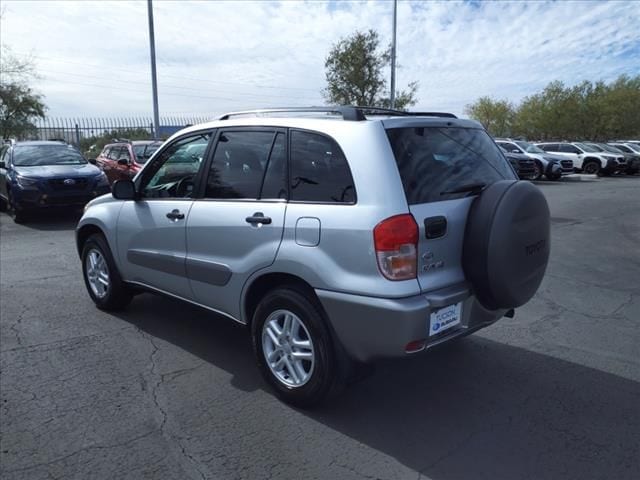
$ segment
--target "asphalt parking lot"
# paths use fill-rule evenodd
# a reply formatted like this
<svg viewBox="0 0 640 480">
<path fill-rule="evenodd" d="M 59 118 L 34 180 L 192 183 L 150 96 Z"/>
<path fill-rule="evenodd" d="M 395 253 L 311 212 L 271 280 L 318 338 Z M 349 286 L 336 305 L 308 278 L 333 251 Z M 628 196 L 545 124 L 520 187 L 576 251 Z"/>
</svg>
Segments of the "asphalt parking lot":
<svg viewBox="0 0 640 480">
<path fill-rule="evenodd" d="M 404 361 L 385 362 L 331 405 L 310 412 L 292 409 L 273 398 L 254 365 L 249 340 L 242 328 L 212 314 L 172 300 L 146 294 L 136 297 L 127 311 L 114 315 L 96 310 L 85 291 L 74 243 L 75 217 L 42 218 L 24 226 L 13 224 L 5 214 L 0 214 L 0 476 L 4 479 L 112 479 L 116 478 L 207 479 L 323 478 L 330 479 L 640 479 L 640 177 L 606 178 L 575 176 L 566 181 L 540 184 L 552 211 L 552 255 L 546 278 L 537 296 L 514 316 L 456 344 Z"/>
</svg>

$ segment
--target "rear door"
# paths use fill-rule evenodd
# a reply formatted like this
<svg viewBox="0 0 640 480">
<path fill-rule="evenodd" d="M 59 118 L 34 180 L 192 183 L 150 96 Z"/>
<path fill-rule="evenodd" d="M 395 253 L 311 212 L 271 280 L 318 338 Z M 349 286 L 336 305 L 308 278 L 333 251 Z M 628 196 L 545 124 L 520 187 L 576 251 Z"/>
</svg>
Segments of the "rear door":
<svg viewBox="0 0 640 480">
<path fill-rule="evenodd" d="M 195 298 L 200 303 L 239 319 L 239 300 L 242 289 L 247 279 L 252 273 L 273 263 L 282 238 L 287 197 L 286 178 L 286 131 L 270 128 L 221 129 L 217 139 L 215 149 L 207 166 L 201 197 L 194 202 L 187 223 L 187 272 Z"/>
<path fill-rule="evenodd" d="M 462 268 L 462 249 L 468 212 L 473 200 L 473 191 L 454 192 L 469 187 L 487 185 L 503 179 L 518 179 L 503 155 L 484 130 L 468 128 L 448 127 L 413 127 L 407 128 L 388 128 L 387 133 L 395 157 L 409 207 L 419 227 L 418 260 L 418 278 L 422 291 L 429 291 L 462 282 L 466 279 Z"/>
</svg>

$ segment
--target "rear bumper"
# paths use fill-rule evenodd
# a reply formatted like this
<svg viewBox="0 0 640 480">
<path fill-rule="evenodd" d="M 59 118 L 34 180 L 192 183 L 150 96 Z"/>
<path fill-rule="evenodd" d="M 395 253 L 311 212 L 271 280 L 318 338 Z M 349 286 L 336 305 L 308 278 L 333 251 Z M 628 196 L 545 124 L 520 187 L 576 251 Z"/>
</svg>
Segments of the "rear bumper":
<svg viewBox="0 0 640 480">
<path fill-rule="evenodd" d="M 492 311 L 484 309 L 470 292 L 466 285 L 457 285 L 436 291 L 407 298 L 393 299 L 371 297 L 321 290 L 316 291 L 336 335 L 348 354 L 358 361 L 367 362 L 380 358 L 403 357 L 410 355 L 404 350 L 410 342 L 426 339 L 426 349 L 472 332 L 490 325 L 503 316 L 506 310 Z M 462 319 L 459 325 L 429 338 L 429 321 L 431 313 L 441 308 L 462 301 Z"/>
</svg>

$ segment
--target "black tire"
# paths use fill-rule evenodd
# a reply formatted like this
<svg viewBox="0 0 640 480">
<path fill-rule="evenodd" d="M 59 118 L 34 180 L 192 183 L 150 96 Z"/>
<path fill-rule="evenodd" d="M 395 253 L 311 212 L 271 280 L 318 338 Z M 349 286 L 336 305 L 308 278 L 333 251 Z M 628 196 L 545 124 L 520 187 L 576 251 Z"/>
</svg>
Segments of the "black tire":
<svg viewBox="0 0 640 480">
<path fill-rule="evenodd" d="M 536 181 L 541 179 L 544 171 L 542 164 L 538 161 L 534 161 L 534 172 L 531 176 L 531 180 L 536 180 Z"/>
<path fill-rule="evenodd" d="M 553 181 L 558 181 L 561 179 L 562 175 L 561 173 L 549 173 L 545 175 L 548 180 Z"/>
<path fill-rule="evenodd" d="M 253 348 L 261 374 L 282 400 L 297 407 L 308 408 L 317 405 L 338 394 L 345 387 L 349 369 L 341 349 L 333 340 L 322 309 L 316 298 L 301 288 L 292 285 L 278 288 L 267 293 L 260 302 L 254 314 L 251 326 L 251 332 Z M 296 315 L 303 325 L 313 346 L 314 358 L 307 381 L 299 386 L 288 385 L 278 378 L 268 365 L 263 346 L 263 328 L 267 320 L 277 311 L 287 311 Z"/>
<path fill-rule="evenodd" d="M 600 165 L 597 161 L 593 160 L 588 160 L 583 166 L 583 173 L 588 174 L 593 174 L 598 175 L 601 171 Z"/>
<path fill-rule="evenodd" d="M 13 196 L 10 190 L 8 190 L 7 212 L 16 224 L 21 224 L 25 222 L 27 218 L 27 211 L 24 209 L 16 206 L 14 201 Z"/>
<path fill-rule="evenodd" d="M 93 234 L 84 242 L 82 253 L 82 260 L 83 278 L 88 292 L 95 305 L 100 309 L 107 311 L 117 311 L 126 307 L 130 302 L 132 298 L 132 293 L 122 279 L 118 270 L 107 242 L 103 235 L 99 234 Z M 109 284 L 104 295 L 100 296 L 92 289 L 88 275 L 87 257 L 94 250 L 100 253 L 106 262 L 108 273 Z"/>
</svg>

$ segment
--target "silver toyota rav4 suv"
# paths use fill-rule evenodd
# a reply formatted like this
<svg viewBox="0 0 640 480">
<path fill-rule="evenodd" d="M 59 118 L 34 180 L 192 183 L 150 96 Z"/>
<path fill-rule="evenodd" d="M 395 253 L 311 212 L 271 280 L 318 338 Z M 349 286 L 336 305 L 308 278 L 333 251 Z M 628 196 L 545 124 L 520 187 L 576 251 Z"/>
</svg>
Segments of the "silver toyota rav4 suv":
<svg viewBox="0 0 640 480">
<path fill-rule="evenodd" d="M 442 113 L 412 113 L 357 107 L 244 112 L 224 115 L 216 121 L 183 129 L 165 142 L 134 179 L 115 182 L 112 193 L 91 201 L 79 223 L 76 236 L 88 293 L 99 309 L 123 309 L 137 292 L 147 291 L 165 294 L 203 307 L 248 326 L 260 371 L 282 399 L 305 407 L 323 400 L 347 382 L 357 366 L 384 357 L 406 357 L 485 327 L 527 302 L 539 287 L 549 258 L 549 210 L 543 194 L 529 182 L 519 180 L 498 147 L 478 123 Z"/>
</svg>

